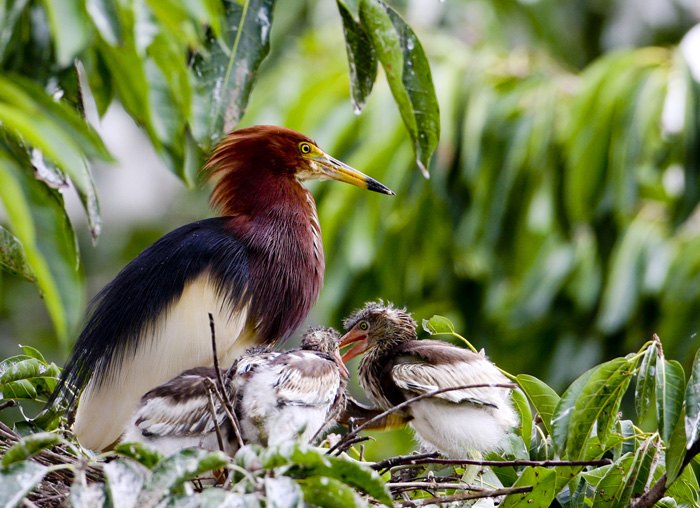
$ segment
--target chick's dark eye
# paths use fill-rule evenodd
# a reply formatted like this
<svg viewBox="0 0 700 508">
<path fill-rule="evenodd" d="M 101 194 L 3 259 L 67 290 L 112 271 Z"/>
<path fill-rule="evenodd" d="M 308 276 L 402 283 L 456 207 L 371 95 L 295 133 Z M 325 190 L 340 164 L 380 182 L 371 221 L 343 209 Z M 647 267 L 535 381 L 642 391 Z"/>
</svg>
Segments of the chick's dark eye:
<svg viewBox="0 0 700 508">
<path fill-rule="evenodd" d="M 365 331 L 367 331 L 369 328 L 369 324 L 365 321 L 363 321 L 359 323 L 359 326 L 360 330 Z"/>
<path fill-rule="evenodd" d="M 308 144 L 310 143 L 303 142 L 299 144 L 299 149 L 302 154 L 309 154 L 311 151 L 311 146 Z"/>
</svg>

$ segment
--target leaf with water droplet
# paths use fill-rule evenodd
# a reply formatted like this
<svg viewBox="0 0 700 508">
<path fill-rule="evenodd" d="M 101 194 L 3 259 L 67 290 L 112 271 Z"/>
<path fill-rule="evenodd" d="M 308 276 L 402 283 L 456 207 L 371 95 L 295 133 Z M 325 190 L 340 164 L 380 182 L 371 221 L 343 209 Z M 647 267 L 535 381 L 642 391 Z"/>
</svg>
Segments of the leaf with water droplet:
<svg viewBox="0 0 700 508">
<path fill-rule="evenodd" d="M 413 31 L 393 9 L 380 0 L 360 0 L 360 23 L 370 37 L 377 56 L 385 71 L 389 85 L 413 144 L 417 164 L 425 177 L 430 177 L 427 168 L 439 141 L 440 129 L 439 108 L 431 75 L 429 62 L 420 42 Z"/>
</svg>

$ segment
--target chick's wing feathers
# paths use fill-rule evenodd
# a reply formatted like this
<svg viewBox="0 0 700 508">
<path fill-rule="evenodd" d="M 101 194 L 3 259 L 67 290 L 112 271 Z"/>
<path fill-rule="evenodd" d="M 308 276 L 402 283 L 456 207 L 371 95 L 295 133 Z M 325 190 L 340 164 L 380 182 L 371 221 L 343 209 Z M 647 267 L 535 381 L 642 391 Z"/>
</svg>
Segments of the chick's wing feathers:
<svg viewBox="0 0 700 508">
<path fill-rule="evenodd" d="M 507 378 L 482 354 L 476 354 L 441 341 L 423 340 L 404 343 L 397 349 L 388 374 L 395 385 L 404 391 L 407 398 L 450 387 L 503 383 L 508 383 Z M 509 395 L 505 388 L 489 387 L 480 387 L 455 390 L 433 396 L 454 403 L 469 403 L 482 406 L 499 407 Z"/>
<path fill-rule="evenodd" d="M 323 355 L 308 351 L 297 351 L 278 357 L 272 362 L 272 366 L 279 368 L 279 377 L 275 387 L 275 391 L 281 404 L 317 407 L 331 404 L 337 399 L 339 390 L 341 386 L 341 377 L 337 365 L 331 360 Z"/>
<path fill-rule="evenodd" d="M 145 437 L 165 437 L 170 436 L 177 437 L 196 436 L 214 430 L 214 425 L 209 404 L 208 390 L 203 379 L 207 378 L 214 382 L 216 373 L 212 368 L 195 368 L 187 371 L 150 391 L 142 397 L 140 405 L 135 415 L 134 424 Z M 219 425 L 225 424 L 226 414 L 220 411 L 217 417 Z"/>
</svg>

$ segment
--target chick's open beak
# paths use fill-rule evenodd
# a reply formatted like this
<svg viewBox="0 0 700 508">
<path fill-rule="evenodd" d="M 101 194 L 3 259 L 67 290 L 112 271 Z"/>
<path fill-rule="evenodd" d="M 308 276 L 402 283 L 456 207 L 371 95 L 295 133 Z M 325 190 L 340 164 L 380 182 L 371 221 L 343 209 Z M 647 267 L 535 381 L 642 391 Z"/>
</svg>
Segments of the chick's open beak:
<svg viewBox="0 0 700 508">
<path fill-rule="evenodd" d="M 342 356 L 342 361 L 346 363 L 353 358 L 359 355 L 365 351 L 367 338 L 367 334 L 357 330 L 351 330 L 341 338 L 340 343 L 341 348 L 353 343 L 358 342 L 358 344 L 353 347 Z"/>
<path fill-rule="evenodd" d="M 373 191 L 390 195 L 395 195 L 395 193 L 381 183 L 366 175 L 346 164 L 322 152 L 320 155 L 312 158 L 318 165 L 323 173 L 324 177 L 340 181 Z"/>
</svg>

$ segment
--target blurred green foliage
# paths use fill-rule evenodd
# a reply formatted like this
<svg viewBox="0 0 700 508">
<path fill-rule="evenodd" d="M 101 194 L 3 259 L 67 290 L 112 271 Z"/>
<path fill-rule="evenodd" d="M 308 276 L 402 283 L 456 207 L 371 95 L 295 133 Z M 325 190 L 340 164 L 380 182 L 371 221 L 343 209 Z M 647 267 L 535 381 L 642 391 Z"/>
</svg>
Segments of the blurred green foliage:
<svg viewBox="0 0 700 508">
<path fill-rule="evenodd" d="M 700 342 L 696 336 L 700 323 L 700 232 L 697 206 L 700 195 L 700 89 L 678 44 L 698 18 L 679 2 L 660 2 L 668 14 L 658 23 L 630 16 L 624 1 L 503 1 L 397 2 L 391 4 L 407 17 L 426 52 L 441 111 L 440 142 L 426 181 L 416 167 L 415 144 L 385 80 L 379 79 L 360 116 L 353 113 L 341 19 L 333 2 L 280 0 L 270 32 L 270 55 L 264 42 L 256 46 L 251 68 L 261 67 L 249 104 L 236 105 L 231 124 L 279 123 L 313 136 L 326 151 L 387 184 L 398 196 L 387 199 L 331 183 L 315 186 L 327 260 L 326 285 L 310 321 L 339 326 L 341 318 L 368 299 L 384 298 L 408 307 L 419 320 L 436 313 L 448 316 L 469 340 L 509 371 L 534 374 L 560 389 L 592 365 L 639 347 L 656 331 L 663 339 L 667 356 L 689 364 Z M 77 81 L 82 69 L 69 64 L 78 53 L 100 114 L 117 100 L 142 127 L 160 156 L 183 181 L 191 185 L 206 145 L 227 120 L 211 113 L 211 86 L 198 89 L 187 77 L 189 61 L 172 57 L 192 50 L 209 56 L 214 37 L 224 37 L 229 54 L 238 39 L 219 20 L 241 14 L 218 9 L 216 2 L 171 2 L 189 9 L 158 9 L 159 2 L 143 2 L 144 12 L 119 11 L 117 23 L 97 24 L 84 38 L 64 29 L 67 23 L 84 23 L 92 11 L 44 8 L 45 3 L 16 0 L 1 3 L 0 46 L 4 79 L 17 88 L 17 74 L 64 91 L 62 104 L 78 102 Z M 64 217 L 60 192 L 17 176 L 15 164 L 4 164 L 0 176 L 26 186 L 33 202 L 55 200 L 60 207 L 35 218 L 32 226 L 7 228 L 22 245 L 28 260 L 34 250 L 56 265 L 48 278 L 30 262 L 47 302 L 54 290 L 61 307 L 50 308 L 59 335 L 71 338 L 84 309 L 81 271 L 59 269 L 77 264 L 77 252 L 65 238 L 52 241 L 63 246 L 60 258 L 41 250 L 47 236 Z M 135 224 L 123 244 L 109 246 L 109 234 L 99 239 L 110 258 L 97 259 L 87 241 L 80 242 L 91 295 L 141 249 L 170 228 L 199 217 L 203 196 L 182 193 L 176 212 L 158 224 Z M 55 342 L 54 335 L 38 325 L 36 302 L 25 284 L 3 273 L 0 278 L 2 334 L 16 342 Z M 89 128 L 56 137 L 56 154 L 43 150 L 81 191 L 94 235 L 99 229 L 91 185 L 63 157 L 108 158 Z M 77 125 L 67 108 L 36 100 L 38 115 L 67 126 Z M 145 44 L 127 30 L 140 23 L 158 33 Z M 116 19 L 110 2 L 94 2 L 107 21 Z M 7 99 L 11 87 L 3 87 L 2 104 L 27 100 L 19 91 Z M 190 199 L 196 212 L 179 210 Z M 356 2 L 338 2 L 352 13 Z M 240 85 L 246 98 L 253 81 Z M 37 27 L 52 26 L 50 36 Z M 52 290 L 50 278 L 63 282 Z M 9 269 L 22 274 L 21 263 Z"/>
</svg>

